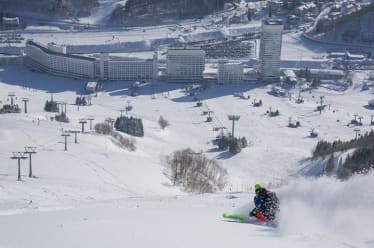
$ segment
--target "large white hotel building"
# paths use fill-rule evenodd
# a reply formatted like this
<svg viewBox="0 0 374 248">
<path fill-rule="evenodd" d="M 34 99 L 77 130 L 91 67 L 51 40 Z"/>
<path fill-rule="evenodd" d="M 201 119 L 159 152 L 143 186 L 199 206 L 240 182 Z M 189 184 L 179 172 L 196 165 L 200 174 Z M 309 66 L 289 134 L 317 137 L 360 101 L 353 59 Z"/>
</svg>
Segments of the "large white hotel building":
<svg viewBox="0 0 374 248">
<path fill-rule="evenodd" d="M 205 51 L 199 48 L 169 48 L 167 54 L 166 71 L 167 77 L 169 82 L 178 83 L 197 83 L 203 81 L 203 74 L 205 67 Z"/>
<path fill-rule="evenodd" d="M 126 81 L 139 80 L 147 80 L 156 79 L 158 74 L 158 64 L 157 55 L 154 55 L 152 59 L 124 58 L 122 57 L 111 57 L 107 54 L 102 54 L 98 57 L 91 57 L 68 54 L 66 52 L 66 47 L 62 46 L 58 46 L 52 43 L 48 44 L 48 46 L 44 46 L 28 39 L 25 50 L 26 55 L 24 60 L 26 65 L 32 69 L 66 77 L 85 79 L 116 80 Z"/>
<path fill-rule="evenodd" d="M 239 63 L 231 63 L 230 64 L 228 60 L 220 60 L 218 63 L 218 71 L 217 80 L 218 84 L 234 84 L 243 83 L 244 76 L 243 69 L 243 65 Z"/>
<path fill-rule="evenodd" d="M 260 61 L 260 79 L 266 82 L 270 82 L 279 81 L 280 77 L 280 63 L 281 53 L 282 39 L 283 25 L 281 20 L 267 19 L 262 22 L 261 40 L 260 47 L 260 55 L 259 53 Z"/>
</svg>

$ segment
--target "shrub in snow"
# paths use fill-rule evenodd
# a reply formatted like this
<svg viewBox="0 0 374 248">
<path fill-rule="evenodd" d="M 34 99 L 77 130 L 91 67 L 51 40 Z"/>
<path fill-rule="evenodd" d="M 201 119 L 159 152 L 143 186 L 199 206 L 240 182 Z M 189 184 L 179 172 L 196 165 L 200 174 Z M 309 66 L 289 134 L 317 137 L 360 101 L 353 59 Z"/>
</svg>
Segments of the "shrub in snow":
<svg viewBox="0 0 374 248">
<path fill-rule="evenodd" d="M 19 104 L 12 104 L 14 105 L 8 104 L 4 105 L 0 110 L 0 114 L 11 113 L 20 113 L 21 111 L 21 110 L 18 105 Z"/>
<path fill-rule="evenodd" d="M 87 97 L 81 96 L 77 96 L 76 101 L 76 105 L 85 106 L 88 104 L 86 98 Z"/>
<path fill-rule="evenodd" d="M 247 147 L 248 146 L 248 142 L 245 137 L 239 138 L 233 138 L 230 136 L 225 135 L 221 135 L 217 137 L 217 144 L 220 150 L 225 150 L 229 149 L 230 152 L 234 154 L 236 154 L 240 153 L 242 149 Z"/>
<path fill-rule="evenodd" d="M 163 116 L 160 116 L 159 121 L 158 119 L 158 123 L 162 130 L 163 128 L 163 131 L 166 127 L 170 125 L 168 121 L 163 118 Z"/>
<path fill-rule="evenodd" d="M 232 139 L 230 143 L 229 150 L 232 154 L 236 154 L 240 153 L 242 149 L 240 140 L 239 140 L 235 138 L 233 139 Z"/>
<path fill-rule="evenodd" d="M 231 137 L 226 135 L 221 135 L 217 137 L 217 144 L 220 150 L 226 150 L 230 145 Z"/>
<path fill-rule="evenodd" d="M 112 139 L 117 145 L 130 151 L 135 151 L 136 149 L 136 141 L 135 139 L 131 137 L 129 138 L 122 135 L 121 133 L 113 131 L 112 127 L 107 123 L 97 123 L 94 128 L 97 133 L 105 135 L 109 135 L 113 138 Z"/>
<path fill-rule="evenodd" d="M 266 114 L 267 114 L 271 117 L 275 117 L 280 115 L 280 114 L 279 110 L 273 111 L 271 109 L 267 111 Z"/>
<path fill-rule="evenodd" d="M 95 124 L 94 128 L 97 133 L 107 135 L 111 134 L 113 130 L 111 126 L 106 123 L 98 123 L 96 124 Z"/>
<path fill-rule="evenodd" d="M 256 99 L 255 99 L 252 104 L 253 104 L 254 107 L 259 107 L 263 105 L 261 104 L 263 104 L 261 99 L 257 102 L 256 103 Z"/>
<path fill-rule="evenodd" d="M 129 105 L 125 107 L 125 110 L 128 112 L 132 111 L 133 107 L 134 106 Z"/>
<path fill-rule="evenodd" d="M 243 137 L 239 139 L 241 147 L 244 148 L 248 147 L 248 142 L 245 137 Z"/>
<path fill-rule="evenodd" d="M 199 193 L 213 193 L 223 189 L 227 181 L 227 171 L 220 166 L 216 160 L 207 158 L 205 155 L 197 153 L 188 148 L 189 149 L 178 150 L 171 155 L 166 157 L 166 162 L 170 169 L 169 177 L 174 185 L 183 187 L 187 191 Z"/>
<path fill-rule="evenodd" d="M 55 115 L 55 118 L 54 119 L 59 122 L 69 123 L 69 119 L 66 114 L 65 112 L 60 113 L 62 114 Z"/>
<path fill-rule="evenodd" d="M 45 104 L 44 110 L 48 112 L 59 112 L 59 110 L 57 102 L 53 101 L 54 100 L 49 101 L 47 100 Z"/>
<path fill-rule="evenodd" d="M 125 137 L 121 134 L 117 132 L 111 132 L 111 135 L 121 147 L 129 150 L 130 151 L 135 151 L 136 149 L 136 141 L 133 137 L 127 138 L 129 137 Z"/>
<path fill-rule="evenodd" d="M 317 133 L 313 127 L 310 132 L 310 136 L 311 138 L 315 138 L 318 137 L 318 131 Z"/>
<path fill-rule="evenodd" d="M 144 133 L 142 121 L 140 118 L 136 118 L 124 116 L 117 118 L 117 119 L 115 123 L 115 128 L 119 131 L 138 137 L 143 137 L 144 135 Z"/>
</svg>

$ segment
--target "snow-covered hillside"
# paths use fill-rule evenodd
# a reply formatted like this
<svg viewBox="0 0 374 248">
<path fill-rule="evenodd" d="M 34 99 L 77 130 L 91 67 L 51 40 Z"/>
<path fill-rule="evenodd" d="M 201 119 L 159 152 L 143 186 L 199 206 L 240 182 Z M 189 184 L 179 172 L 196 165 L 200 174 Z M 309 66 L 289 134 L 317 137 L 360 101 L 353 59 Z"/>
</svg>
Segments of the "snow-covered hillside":
<svg viewBox="0 0 374 248">
<path fill-rule="evenodd" d="M 243 247 L 260 244 L 265 247 L 374 247 L 372 232 L 374 220 L 373 174 L 355 177 L 347 182 L 339 182 L 332 178 L 307 179 L 298 177 L 312 165 L 309 159 L 317 140 L 308 137 L 311 128 L 316 128 L 320 138 L 327 140 L 354 138 L 353 127 L 346 126 L 355 113 L 364 117 L 362 132 L 372 129 L 368 123 L 373 112 L 364 106 L 373 95 L 371 91 L 359 91 L 365 72 L 356 72 L 353 86 L 344 92 L 325 89 L 302 92 L 306 103 L 296 104 L 297 89 L 291 90 L 292 99 L 273 96 L 270 88 L 261 84 L 214 86 L 197 94 L 205 105 L 197 108 L 192 96 L 185 95 L 184 86 L 159 82 L 155 84 L 142 86 L 137 97 L 129 97 L 131 83 L 115 82 L 106 84 L 103 92 L 92 98 L 93 105 L 78 108 L 74 104 L 76 96 L 83 93 L 84 82 L 34 73 L 21 66 L 0 66 L 0 99 L 5 105 L 10 91 L 16 94 L 15 102 L 23 107 L 22 98 L 29 97 L 28 113 L 0 115 L 0 215 L 0 230 L 2 234 L 1 247 L 107 247 L 122 245 L 140 247 Z M 229 173 L 229 183 L 222 193 L 209 195 L 189 195 L 172 185 L 165 175 L 164 155 L 188 147 L 218 160 Z M 64 151 L 63 130 L 80 130 L 79 119 L 94 115 L 95 123 L 120 116 L 120 110 L 130 103 L 134 108 L 131 115 L 144 119 L 145 138 L 137 138 L 137 151 L 131 152 L 120 148 L 108 137 L 89 132 L 78 135 L 78 144 L 74 144 L 73 136 L 69 138 L 68 151 Z M 251 207 L 251 188 L 257 182 L 277 190 L 281 200 L 280 226 L 276 228 L 222 221 L 221 212 L 246 214 Z M 218 134 L 213 127 L 225 126 L 231 131 L 231 123 L 227 118 L 227 114 L 239 114 L 241 119 L 235 124 L 235 135 L 247 137 L 251 145 L 236 156 L 218 150 L 211 142 Z M 25 146 L 37 146 L 37 153 L 33 157 L 34 178 L 28 178 L 28 160 L 22 161 L 22 182 L 17 182 L 17 161 L 9 159 L 13 152 L 23 151 Z M 67 102 L 67 114 L 72 122 L 64 124 L 49 120 L 52 115 L 43 111 L 44 103 L 52 96 L 55 100 Z M 331 105 L 321 115 L 315 110 L 320 96 L 325 96 L 325 102 Z M 161 115 L 170 122 L 170 126 L 162 131 L 157 122 Z M 269 117 L 264 113 L 271 107 L 280 111 L 280 117 Z M 300 121 L 301 127 L 295 129 L 287 127 L 289 118 Z M 203 111 L 213 110 L 213 122 L 207 123 Z M 250 95 L 249 101 L 235 96 L 238 91 Z M 254 99 L 263 101 L 263 106 L 256 108 L 251 104 Z"/>
</svg>

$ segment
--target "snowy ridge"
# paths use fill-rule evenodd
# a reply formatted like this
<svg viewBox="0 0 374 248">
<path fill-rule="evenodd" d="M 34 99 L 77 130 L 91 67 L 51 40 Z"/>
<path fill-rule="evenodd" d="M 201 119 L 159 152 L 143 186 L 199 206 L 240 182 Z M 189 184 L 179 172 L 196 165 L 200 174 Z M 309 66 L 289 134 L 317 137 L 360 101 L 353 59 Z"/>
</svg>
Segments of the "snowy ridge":
<svg viewBox="0 0 374 248">
<path fill-rule="evenodd" d="M 88 17 L 79 19 L 79 22 L 85 24 L 99 24 L 107 21 L 108 18 L 117 5 L 120 5 L 125 6 L 127 2 L 127 0 L 99 0 L 99 8 Z"/>
</svg>

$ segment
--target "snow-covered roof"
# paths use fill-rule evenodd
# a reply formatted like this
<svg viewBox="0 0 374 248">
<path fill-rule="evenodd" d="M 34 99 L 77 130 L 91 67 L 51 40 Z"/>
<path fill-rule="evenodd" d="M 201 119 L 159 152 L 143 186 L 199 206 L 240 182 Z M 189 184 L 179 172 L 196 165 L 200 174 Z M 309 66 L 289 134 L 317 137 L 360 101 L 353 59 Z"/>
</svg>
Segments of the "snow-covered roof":
<svg viewBox="0 0 374 248">
<path fill-rule="evenodd" d="M 49 54 L 55 55 L 62 56 L 79 59 L 84 60 L 92 61 L 96 61 L 96 59 L 94 58 L 87 57 L 78 55 L 68 54 L 57 52 L 50 49 L 38 43 L 33 41 L 34 40 L 27 40 L 26 45 L 29 45 L 34 46 L 40 49 L 46 53 Z"/>
</svg>

